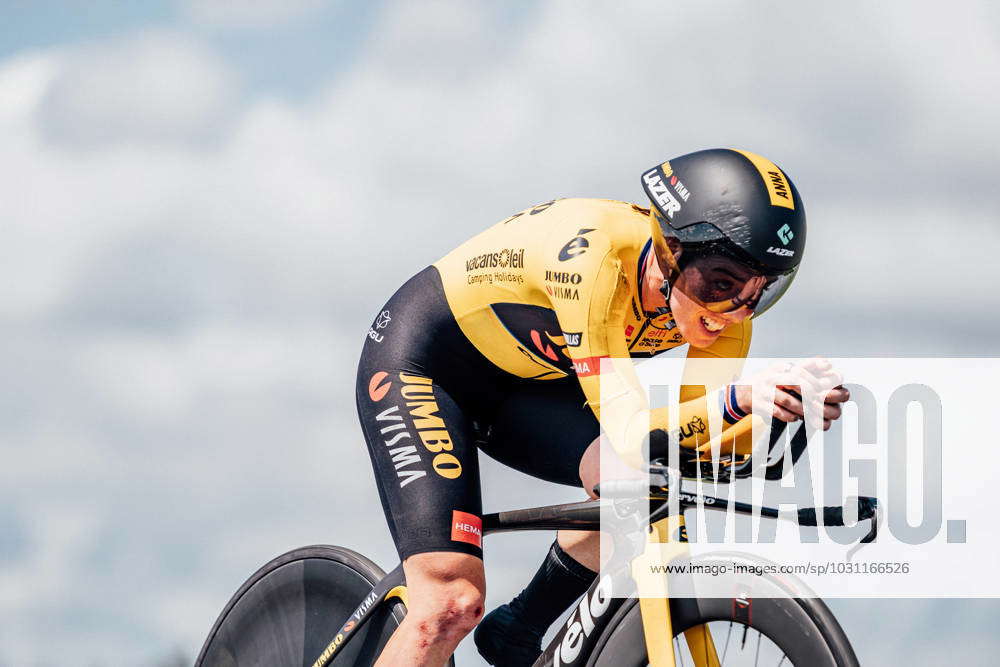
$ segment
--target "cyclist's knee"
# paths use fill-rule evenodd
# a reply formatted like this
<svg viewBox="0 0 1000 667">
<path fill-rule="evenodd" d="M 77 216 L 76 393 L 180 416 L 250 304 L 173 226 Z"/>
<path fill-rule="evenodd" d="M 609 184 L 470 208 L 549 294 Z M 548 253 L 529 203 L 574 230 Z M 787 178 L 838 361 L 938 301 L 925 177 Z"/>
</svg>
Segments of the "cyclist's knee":
<svg viewBox="0 0 1000 667">
<path fill-rule="evenodd" d="M 458 642 L 472 631 L 483 617 L 485 597 L 474 585 L 467 582 L 459 582 L 455 581 L 443 586 L 438 590 L 431 593 L 420 603 L 408 609 L 408 619 L 412 617 L 422 638 L 430 642 Z"/>
<path fill-rule="evenodd" d="M 461 639 L 472 631 L 483 617 L 485 596 L 474 586 L 465 581 L 461 586 L 451 581 L 424 611 L 420 630 L 430 636 L 450 639 L 454 638 Z"/>
<path fill-rule="evenodd" d="M 421 634 L 427 641 L 458 641 L 473 630 L 483 616 L 485 600 L 485 586 L 482 561 L 470 555 L 442 552 L 431 554 L 421 554 L 408 558 L 404 567 L 410 592 L 407 618 L 412 618 Z"/>
<path fill-rule="evenodd" d="M 597 497 L 592 488 L 599 483 L 600 461 L 600 454 L 599 441 L 595 439 L 584 452 L 579 463 L 579 474 L 583 488 L 589 497 L 593 498 Z"/>
<path fill-rule="evenodd" d="M 579 475 L 584 489 L 591 498 L 596 498 L 593 488 L 599 484 L 602 479 L 628 479 L 641 477 L 642 473 L 624 462 L 605 439 L 599 438 L 592 442 L 584 452 L 579 465 Z"/>
</svg>

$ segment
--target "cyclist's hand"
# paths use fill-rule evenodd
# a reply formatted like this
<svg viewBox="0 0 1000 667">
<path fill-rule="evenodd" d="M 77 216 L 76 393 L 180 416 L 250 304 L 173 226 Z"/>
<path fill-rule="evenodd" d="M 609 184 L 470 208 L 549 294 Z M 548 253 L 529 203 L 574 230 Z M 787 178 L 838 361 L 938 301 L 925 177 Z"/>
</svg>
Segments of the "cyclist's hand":
<svg viewBox="0 0 1000 667">
<path fill-rule="evenodd" d="M 752 409 L 759 415 L 769 415 L 786 422 L 799 421 L 809 412 L 810 426 L 827 430 L 842 413 L 841 404 L 849 399 L 850 393 L 841 386 L 844 378 L 833 369 L 831 362 L 821 358 L 815 358 L 799 363 L 776 364 L 749 379 L 751 384 L 737 385 L 736 398 L 741 409 L 748 412 Z"/>
</svg>

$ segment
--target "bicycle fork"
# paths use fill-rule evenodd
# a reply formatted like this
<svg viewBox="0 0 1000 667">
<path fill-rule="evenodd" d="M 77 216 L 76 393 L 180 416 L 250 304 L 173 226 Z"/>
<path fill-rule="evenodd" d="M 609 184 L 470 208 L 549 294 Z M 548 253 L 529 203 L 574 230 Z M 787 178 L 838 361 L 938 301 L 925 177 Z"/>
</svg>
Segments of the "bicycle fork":
<svg viewBox="0 0 1000 667">
<path fill-rule="evenodd" d="M 639 603 L 650 667 L 676 667 L 677 663 L 673 648 L 673 634 L 667 575 L 663 574 L 651 580 L 651 564 L 671 561 L 689 554 L 686 536 L 685 520 L 683 514 L 667 516 L 652 524 L 647 544 L 647 553 L 632 561 L 633 577 L 639 586 Z M 708 626 L 703 624 L 692 627 L 683 633 L 696 667 L 720 667 L 720 662 Z"/>
</svg>

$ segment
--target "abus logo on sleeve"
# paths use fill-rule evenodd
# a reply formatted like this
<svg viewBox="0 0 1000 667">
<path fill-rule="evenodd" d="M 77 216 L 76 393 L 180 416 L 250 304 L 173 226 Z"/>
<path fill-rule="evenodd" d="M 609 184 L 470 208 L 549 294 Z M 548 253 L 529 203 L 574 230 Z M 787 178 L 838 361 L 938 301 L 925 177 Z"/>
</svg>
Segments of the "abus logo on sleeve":
<svg viewBox="0 0 1000 667">
<path fill-rule="evenodd" d="M 479 516 L 453 509 L 452 520 L 451 540 L 468 543 L 481 548 L 482 544 L 482 520 Z"/>
</svg>

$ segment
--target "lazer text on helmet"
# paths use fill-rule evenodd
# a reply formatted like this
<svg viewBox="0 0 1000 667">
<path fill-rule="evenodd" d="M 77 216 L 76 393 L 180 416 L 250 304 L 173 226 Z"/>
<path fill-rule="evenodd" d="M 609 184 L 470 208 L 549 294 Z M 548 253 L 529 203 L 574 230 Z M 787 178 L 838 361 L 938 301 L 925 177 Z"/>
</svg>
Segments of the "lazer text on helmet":
<svg viewBox="0 0 1000 667">
<path fill-rule="evenodd" d="M 643 179 L 649 188 L 649 192 L 660 206 L 664 214 L 671 217 L 676 213 L 681 210 L 681 204 L 669 191 L 666 185 L 657 170 L 654 169 L 647 172 L 643 175 Z"/>
</svg>

